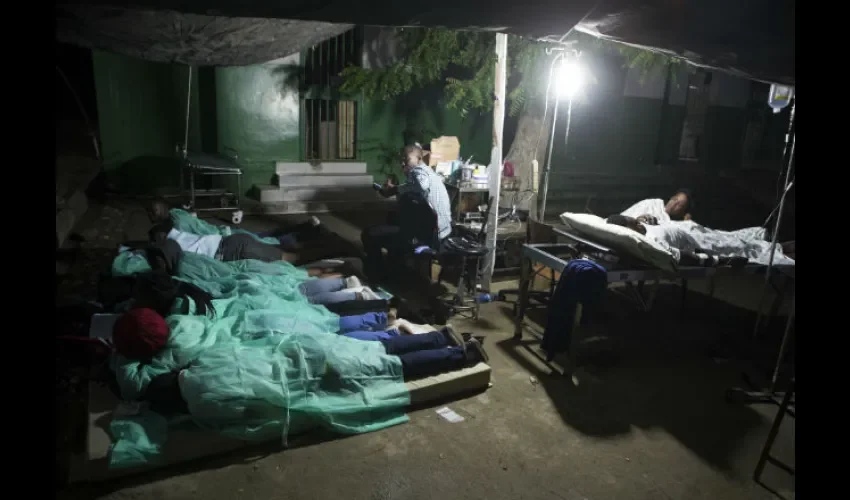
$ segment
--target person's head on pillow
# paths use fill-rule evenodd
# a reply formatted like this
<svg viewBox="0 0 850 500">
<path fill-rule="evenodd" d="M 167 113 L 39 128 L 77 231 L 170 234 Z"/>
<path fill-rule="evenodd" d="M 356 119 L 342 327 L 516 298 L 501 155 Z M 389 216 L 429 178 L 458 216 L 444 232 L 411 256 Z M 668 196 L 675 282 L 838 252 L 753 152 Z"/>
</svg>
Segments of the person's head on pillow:
<svg viewBox="0 0 850 500">
<path fill-rule="evenodd" d="M 683 188 L 675 192 L 673 196 L 668 201 L 665 206 L 665 210 L 672 220 L 690 220 L 692 211 L 694 207 L 693 195 L 690 190 Z"/>
<path fill-rule="evenodd" d="M 609 216 L 606 220 L 606 223 L 625 227 L 644 235 L 646 234 L 646 228 L 635 218 L 618 214 Z"/>
<path fill-rule="evenodd" d="M 149 202 L 145 208 L 150 221 L 155 224 L 169 220 L 170 216 L 169 214 L 170 208 L 168 203 L 163 199 L 156 199 Z"/>
</svg>

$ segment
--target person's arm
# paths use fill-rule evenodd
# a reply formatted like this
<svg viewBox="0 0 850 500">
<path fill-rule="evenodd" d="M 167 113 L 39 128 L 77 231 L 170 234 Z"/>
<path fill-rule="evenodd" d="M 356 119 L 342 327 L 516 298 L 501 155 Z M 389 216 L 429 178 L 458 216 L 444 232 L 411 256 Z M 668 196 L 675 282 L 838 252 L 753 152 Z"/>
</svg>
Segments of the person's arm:
<svg viewBox="0 0 850 500">
<path fill-rule="evenodd" d="M 427 200 L 430 192 L 431 184 L 431 177 L 425 172 L 418 168 L 416 168 L 409 173 L 408 182 L 400 186 L 402 192 L 411 191 L 418 192 Z"/>
<path fill-rule="evenodd" d="M 394 196 L 398 194 L 398 187 L 392 181 L 388 176 L 382 188 L 378 191 L 383 197 L 388 198 Z"/>
<path fill-rule="evenodd" d="M 162 243 L 166 239 L 168 234 L 173 228 L 173 223 L 170 219 L 162 222 L 155 225 L 150 229 L 148 234 L 149 238 L 149 242 L 155 244 Z"/>
<path fill-rule="evenodd" d="M 646 225 L 658 225 L 658 221 L 657 218 L 651 215 L 647 214 L 644 214 L 637 217 L 636 218 L 637 221 L 642 223 Z"/>
</svg>

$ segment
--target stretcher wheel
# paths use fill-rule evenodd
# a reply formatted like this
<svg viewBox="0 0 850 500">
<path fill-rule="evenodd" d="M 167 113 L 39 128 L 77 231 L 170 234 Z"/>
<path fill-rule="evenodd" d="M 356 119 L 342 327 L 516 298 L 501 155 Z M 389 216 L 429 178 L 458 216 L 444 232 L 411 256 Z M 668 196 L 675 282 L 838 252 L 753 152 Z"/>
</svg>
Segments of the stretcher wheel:
<svg viewBox="0 0 850 500">
<path fill-rule="evenodd" d="M 231 220 L 233 224 L 241 224 L 243 217 L 244 214 L 242 210 L 237 210 L 232 213 L 232 217 Z"/>
</svg>

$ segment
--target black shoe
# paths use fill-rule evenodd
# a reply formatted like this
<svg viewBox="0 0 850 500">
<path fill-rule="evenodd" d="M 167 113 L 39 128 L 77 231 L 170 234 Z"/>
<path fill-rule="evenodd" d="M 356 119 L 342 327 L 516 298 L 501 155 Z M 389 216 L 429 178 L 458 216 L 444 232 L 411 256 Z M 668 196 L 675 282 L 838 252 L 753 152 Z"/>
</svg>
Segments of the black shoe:
<svg viewBox="0 0 850 500">
<path fill-rule="evenodd" d="M 466 332 L 462 334 L 463 342 L 467 342 L 473 339 L 477 340 L 482 346 L 485 340 L 485 336 L 478 335 L 474 335 L 470 332 Z"/>
<path fill-rule="evenodd" d="M 447 325 L 439 331 L 444 334 L 448 340 L 449 344 L 453 346 L 460 346 L 465 348 L 466 340 L 463 336 L 459 335 L 450 325 Z"/>
<path fill-rule="evenodd" d="M 468 366 L 473 366 L 481 362 L 487 363 L 489 361 L 489 357 L 484 350 L 480 342 L 477 339 L 473 338 L 465 343 L 465 350 Z"/>
</svg>

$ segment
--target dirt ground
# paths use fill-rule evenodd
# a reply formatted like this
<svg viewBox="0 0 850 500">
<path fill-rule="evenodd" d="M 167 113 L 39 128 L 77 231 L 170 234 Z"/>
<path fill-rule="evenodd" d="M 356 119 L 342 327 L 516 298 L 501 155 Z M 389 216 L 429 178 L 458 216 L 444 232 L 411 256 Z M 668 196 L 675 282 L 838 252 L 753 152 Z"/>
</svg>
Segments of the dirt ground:
<svg viewBox="0 0 850 500">
<path fill-rule="evenodd" d="M 681 313 L 678 287 L 662 287 L 653 311 L 646 313 L 634 312 L 613 296 L 604 310 L 577 336 L 579 367 L 574 380 L 556 375 L 535 356 L 536 342 L 512 340 L 511 304 L 499 303 L 484 304 L 479 322 L 457 318 L 451 322 L 461 330 L 486 335 L 485 347 L 491 358 L 493 388 L 446 404 L 465 419 L 451 424 L 435 413 L 440 406 L 412 411 L 409 423 L 379 432 L 321 442 L 299 438 L 287 449 L 263 447 L 106 483 L 67 487 L 61 498 L 257 499 L 286 498 L 406 499 L 457 498 L 599 500 L 638 499 L 775 499 L 769 491 L 753 482 L 751 476 L 776 410 L 771 406 L 740 406 L 724 401 L 725 390 L 740 384 L 741 363 L 730 360 L 742 352 L 753 325 L 752 312 L 692 291 L 685 314 Z M 144 235 L 145 217 L 135 202 L 115 201 L 92 208 L 78 230 L 85 240 L 59 286 L 60 295 L 92 296 L 96 273 L 104 269 L 119 241 Z M 327 215 L 321 220 L 344 238 L 355 242 L 366 219 Z M 794 419 L 787 418 L 772 453 L 794 466 Z M 763 481 L 786 498 L 794 498 L 794 479 L 769 465 Z M 717 290 L 758 290 L 759 280 L 729 283 Z M 57 398 L 70 398 L 67 385 L 79 385 L 79 375 L 65 377 L 66 386 L 57 390 Z M 276 223 L 272 220 L 248 218 L 244 227 L 255 230 Z"/>
</svg>

